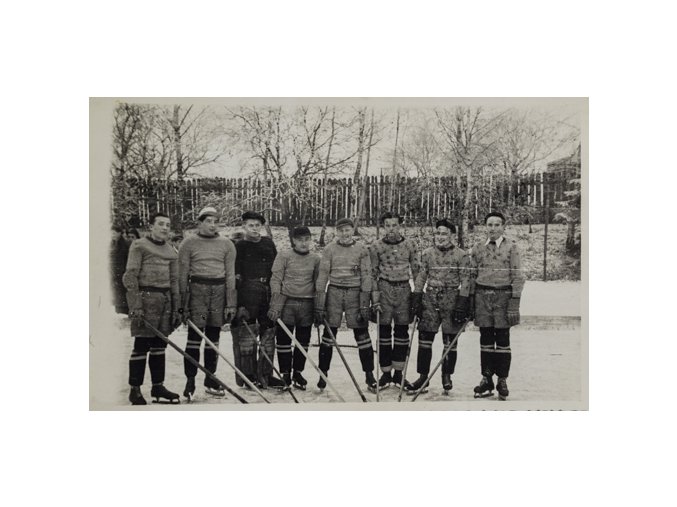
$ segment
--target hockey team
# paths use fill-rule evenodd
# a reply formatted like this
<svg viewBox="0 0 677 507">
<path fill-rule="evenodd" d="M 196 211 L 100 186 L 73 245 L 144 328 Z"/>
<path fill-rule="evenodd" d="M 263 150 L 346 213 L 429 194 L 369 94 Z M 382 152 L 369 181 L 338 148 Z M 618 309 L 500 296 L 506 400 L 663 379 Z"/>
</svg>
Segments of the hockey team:
<svg viewBox="0 0 677 507">
<path fill-rule="evenodd" d="M 182 324 L 189 324 L 184 354 L 185 387 L 182 395 L 189 401 L 195 396 L 197 368 L 202 354 L 205 392 L 212 397 L 225 397 L 224 384 L 216 380 L 219 338 L 224 324 L 229 324 L 233 342 L 235 380 L 238 386 L 259 391 L 267 388 L 307 390 L 308 381 L 304 376 L 313 326 L 323 329 L 317 359 L 318 389 L 326 388 L 338 329 L 344 321 L 353 333 L 366 386 L 372 393 L 392 386 L 416 396 L 427 391 L 432 376 L 433 342 L 441 327 L 443 351 L 439 361 L 443 391 L 452 391 L 459 337 L 470 319 L 480 329 L 480 382 L 474 389 L 475 398 L 491 396 L 495 390 L 503 401 L 509 394 L 507 383 L 511 361 L 510 328 L 520 322 L 520 299 L 524 282 L 517 242 L 504 236 L 505 216 L 495 211 L 485 217 L 487 236 L 466 252 L 454 244 L 455 225 L 445 218 L 435 222 L 432 245 L 421 252 L 400 230 L 403 218 L 389 211 L 380 218 L 385 235 L 368 247 L 354 239 L 354 223 L 346 217 L 336 221 L 335 239 L 319 254 L 312 251 L 312 237 L 308 227 L 295 227 L 291 233 L 291 248 L 278 252 L 271 236 L 261 234 L 266 221 L 262 214 L 249 210 L 242 215 L 242 232 L 231 240 L 218 234 L 219 213 L 211 206 L 199 211 L 197 232 L 182 240 L 177 250 L 170 236 L 170 217 L 158 212 L 149 220 L 149 234 L 132 242 L 122 282 L 126 290 L 134 344 L 129 363 L 130 402 L 134 405 L 146 405 L 141 389 L 147 362 L 152 384 L 150 395 L 156 402 L 179 403 L 180 396 L 164 387 L 166 338 Z M 418 329 L 418 347 L 415 361 L 418 378 L 410 383 L 405 377 L 414 332 Z M 375 375 L 374 343 L 369 332 L 369 321 L 377 323 L 379 379 Z"/>
</svg>

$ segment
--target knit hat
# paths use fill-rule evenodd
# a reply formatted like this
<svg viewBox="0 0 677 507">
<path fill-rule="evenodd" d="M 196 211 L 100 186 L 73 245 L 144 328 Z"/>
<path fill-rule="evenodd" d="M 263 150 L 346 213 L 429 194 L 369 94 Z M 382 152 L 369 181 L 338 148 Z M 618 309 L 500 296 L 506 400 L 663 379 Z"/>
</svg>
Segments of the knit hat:
<svg viewBox="0 0 677 507">
<path fill-rule="evenodd" d="M 209 206 L 201 209 L 198 215 L 198 220 L 204 217 L 208 216 L 212 216 L 216 217 L 218 216 L 218 212 L 217 211 L 214 207 Z"/>
<path fill-rule="evenodd" d="M 354 224 L 352 220 L 348 218 L 340 218 L 336 223 L 335 227 L 338 228 L 347 225 L 354 228 Z"/>
<path fill-rule="evenodd" d="M 303 226 L 301 227 L 295 227 L 292 232 L 292 237 L 295 238 L 303 237 L 307 236 L 311 236 L 311 233 L 308 227 Z"/>
<path fill-rule="evenodd" d="M 243 222 L 244 221 L 250 219 L 252 219 L 259 220 L 262 225 L 266 222 L 265 218 L 260 213 L 253 211 L 245 211 L 247 212 L 243 213 L 241 217 Z"/>
</svg>

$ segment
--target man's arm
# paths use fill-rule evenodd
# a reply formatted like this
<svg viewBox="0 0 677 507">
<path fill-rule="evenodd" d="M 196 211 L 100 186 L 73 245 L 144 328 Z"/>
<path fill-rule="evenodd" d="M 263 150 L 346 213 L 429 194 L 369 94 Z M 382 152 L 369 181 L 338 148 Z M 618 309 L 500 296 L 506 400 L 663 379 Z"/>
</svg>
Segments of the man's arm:
<svg viewBox="0 0 677 507">
<path fill-rule="evenodd" d="M 421 258 L 420 268 L 414 281 L 414 292 L 422 292 L 428 277 L 429 267 L 429 261 L 427 253 L 423 251 Z"/>
<path fill-rule="evenodd" d="M 420 266 L 419 255 L 416 248 L 414 242 L 409 240 L 409 262 L 413 280 L 417 280 L 416 279 L 420 270 Z"/>
<path fill-rule="evenodd" d="M 227 240 L 226 247 L 226 251 L 224 260 L 225 264 L 226 292 L 226 306 L 229 308 L 235 308 L 237 305 L 236 278 L 236 269 L 237 261 L 236 263 L 237 254 L 236 249 L 232 241 Z"/>
<path fill-rule="evenodd" d="M 276 256 L 272 266 L 271 273 L 270 286 L 272 295 L 281 293 L 282 283 L 286 269 L 286 256 L 283 254 L 281 254 Z"/>
<path fill-rule="evenodd" d="M 130 312 L 138 311 L 143 309 L 141 298 L 139 292 L 139 278 L 143 257 L 142 250 L 135 241 L 130 249 L 125 272 L 122 279 L 124 285 L 127 290 L 127 299 Z"/>
<path fill-rule="evenodd" d="M 510 274 L 512 289 L 512 298 L 520 298 L 525 282 L 525 277 L 523 272 L 520 253 L 516 243 L 514 241 L 511 245 L 510 254 Z"/>
</svg>

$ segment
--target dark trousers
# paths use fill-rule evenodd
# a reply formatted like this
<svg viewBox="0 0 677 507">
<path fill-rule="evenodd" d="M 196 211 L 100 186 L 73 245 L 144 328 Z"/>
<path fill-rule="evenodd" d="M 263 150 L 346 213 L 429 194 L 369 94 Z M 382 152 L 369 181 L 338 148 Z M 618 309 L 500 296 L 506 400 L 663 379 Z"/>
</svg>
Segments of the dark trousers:
<svg viewBox="0 0 677 507">
<path fill-rule="evenodd" d="M 276 347 L 279 367 L 281 373 L 290 373 L 293 365 L 293 369 L 300 372 L 304 370 L 306 361 L 306 357 L 292 344 L 292 340 L 278 324 L 276 332 Z M 307 353 L 311 336 L 312 326 L 296 326 L 295 337 Z M 290 331 L 294 333 L 294 326 L 287 326 Z"/>
<path fill-rule="evenodd" d="M 483 376 L 490 377 L 495 374 L 499 377 L 508 377 L 511 361 L 510 332 L 510 328 L 480 327 L 480 341 L 481 371 Z"/>
<path fill-rule="evenodd" d="M 161 339 L 157 337 L 135 337 L 134 345 L 129 362 L 129 386 L 142 386 L 145 373 L 147 358 L 153 384 L 160 384 L 164 382 L 165 374 L 165 351 L 167 344 Z"/>
<path fill-rule="evenodd" d="M 199 362 L 200 358 L 200 347 L 202 340 L 201 336 L 189 326 L 185 352 L 196 361 Z M 213 349 L 209 345 L 205 344 L 204 357 L 204 367 L 212 373 L 216 372 L 218 360 L 218 353 Z M 212 326 L 206 326 L 202 331 L 218 348 L 220 328 Z M 195 377 L 197 374 L 197 367 L 184 358 L 184 372 L 187 377 Z M 218 388 L 219 384 L 206 374 L 204 384 L 207 387 Z"/>
<path fill-rule="evenodd" d="M 394 325 L 394 334 L 390 324 L 379 326 L 379 365 L 384 372 L 388 372 L 393 368 L 396 370 L 403 370 L 409 345 L 408 325 Z"/>
<path fill-rule="evenodd" d="M 424 331 L 419 331 L 419 345 L 417 359 L 417 372 L 421 375 L 428 375 L 430 371 L 432 356 L 432 347 L 436 333 Z M 457 360 L 457 341 L 450 350 L 442 364 L 442 374 L 448 374 L 450 375 L 454 373 Z M 456 335 L 449 334 L 443 334 L 443 345 L 444 343 L 443 354 Z"/>
<path fill-rule="evenodd" d="M 373 372 L 374 366 L 374 353 L 367 328 L 353 329 L 354 336 L 358 347 L 360 361 L 364 372 Z M 333 355 L 333 342 L 326 326 L 322 337 L 319 353 L 319 369 L 328 373 Z M 330 329 L 336 338 L 337 328 L 332 326 Z"/>
</svg>

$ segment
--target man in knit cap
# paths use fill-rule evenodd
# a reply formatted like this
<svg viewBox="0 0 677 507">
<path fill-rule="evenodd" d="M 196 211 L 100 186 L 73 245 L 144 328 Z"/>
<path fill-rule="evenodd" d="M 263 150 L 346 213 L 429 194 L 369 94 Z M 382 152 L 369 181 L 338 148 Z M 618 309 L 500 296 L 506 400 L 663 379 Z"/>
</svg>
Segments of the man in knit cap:
<svg viewBox="0 0 677 507">
<path fill-rule="evenodd" d="M 272 365 L 261 352 L 257 360 L 256 337 L 252 335 L 258 327 L 261 346 L 272 363 L 274 359 L 275 349 L 275 323 L 267 317 L 270 303 L 270 283 L 272 266 L 277 254 L 276 247 L 271 237 L 261 235 L 261 230 L 266 220 L 259 212 L 247 211 L 242 216 L 243 238 L 235 244 L 237 255 L 235 266 L 238 290 L 238 306 L 236 317 L 231 326 L 233 340 L 238 342 L 240 370 L 252 381 L 257 382 L 262 388 L 271 387 L 279 388 L 284 387 L 284 382 L 274 377 Z M 245 322 L 250 329 L 251 333 L 244 327 Z"/>
<path fill-rule="evenodd" d="M 235 248 L 231 240 L 220 236 L 217 231 L 218 213 L 214 207 L 205 207 L 198 214 L 198 229 L 197 233 L 184 239 L 179 248 L 179 286 L 183 300 L 182 310 L 184 319 L 190 318 L 214 344 L 218 346 L 221 327 L 232 320 L 236 310 L 237 303 L 235 283 Z M 198 368 L 184 359 L 184 371 L 187 379 L 183 395 L 191 400 L 195 390 L 195 378 Z M 199 362 L 200 356 L 200 347 L 202 339 L 198 333 L 189 326 L 186 353 Z M 218 353 L 205 344 L 204 357 L 204 368 L 213 373 L 217 371 Z M 226 395 L 222 387 L 208 376 L 205 376 L 204 385 L 208 394 L 220 397 Z"/>
<path fill-rule="evenodd" d="M 169 335 L 180 323 L 177 255 L 168 242 L 170 227 L 170 218 L 161 212 L 150 217 L 150 235 L 135 241 L 131 246 L 123 278 L 123 283 L 127 290 L 127 297 L 131 320 L 131 334 L 134 338 L 134 344 L 129 363 L 129 383 L 131 387 L 129 399 L 133 405 L 146 405 L 140 389 L 143 382 L 147 361 L 149 366 L 152 382 L 151 395 L 156 401 L 165 400 L 172 402 L 179 402 L 179 395 L 166 389 L 163 384 L 165 376 L 165 356 L 166 342 L 157 336 L 144 322 L 145 320 L 165 335 Z"/>
<path fill-rule="evenodd" d="M 403 380 L 402 373 L 409 345 L 408 325 L 413 321 L 414 316 L 411 310 L 411 293 L 410 278 L 415 279 L 418 273 L 417 251 L 413 242 L 404 238 L 400 232 L 400 226 L 403 220 L 399 215 L 387 211 L 380 219 L 385 231 L 385 237 L 371 245 L 370 252 L 375 286 L 380 294 L 381 313 L 379 334 L 380 338 L 380 366 L 383 372 L 379 382 L 379 388 L 387 388 L 392 382 L 400 386 Z M 394 333 L 392 325 L 394 321 Z"/>
<path fill-rule="evenodd" d="M 471 264 L 474 281 L 475 303 L 475 324 L 480 330 L 480 353 L 482 378 L 479 385 L 474 388 L 475 397 L 485 397 L 493 394 L 494 385 L 493 375 L 497 376 L 496 388 L 500 399 L 506 399 L 509 394 L 507 382 L 511 362 L 510 327 L 519 324 L 520 316 L 519 310 L 521 295 L 525 280 L 521 266 L 520 252 L 515 241 L 504 236 L 505 218 L 500 212 L 490 212 L 485 218 L 488 238 L 474 245 L 471 252 Z"/>
<path fill-rule="evenodd" d="M 326 319 L 335 337 L 344 314 L 348 328 L 352 329 L 358 346 L 360 360 L 365 376 L 365 381 L 370 391 L 376 391 L 376 380 L 373 375 L 374 361 L 372 345 L 368 331 L 368 326 L 371 310 L 370 299 L 373 304 L 373 311 L 381 311 L 378 302 L 379 295 L 377 291 L 372 292 L 373 283 L 371 269 L 371 261 L 367 248 L 353 239 L 354 225 L 350 219 L 342 218 L 337 221 L 336 226 L 337 240 L 328 245 L 323 252 L 316 284 L 315 309 L 316 322 L 318 326 Z M 326 376 L 330 367 L 333 351 L 330 331 L 325 327 L 319 353 L 319 367 Z M 323 390 L 327 383 L 321 377 L 317 386 Z"/>
<path fill-rule="evenodd" d="M 420 270 L 415 280 L 414 295 L 414 310 L 421 320 L 419 324 L 419 344 L 417 358 L 417 371 L 419 378 L 412 384 L 405 385 L 405 389 L 412 394 L 422 388 L 425 393 L 427 378 L 429 374 L 432 356 L 432 347 L 435 336 L 441 325 L 445 350 L 463 325 L 464 320 L 453 319 L 457 305 L 465 305 L 470 291 L 470 277 L 469 260 L 467 254 L 452 243 L 452 235 L 455 231 L 455 226 L 446 219 L 436 221 L 434 236 L 434 245 L 423 251 Z M 452 389 L 451 376 L 454 372 L 457 358 L 457 343 L 455 343 L 442 365 L 442 379 L 443 389 L 447 392 Z M 422 293 L 425 286 L 426 292 Z"/>
<path fill-rule="evenodd" d="M 278 254 L 273 264 L 270 286 L 272 295 L 268 318 L 274 322 L 280 317 L 306 351 L 308 350 L 314 316 L 315 283 L 319 273 L 320 256 L 310 251 L 312 240 L 310 230 L 306 227 L 296 227 L 292 232 L 292 248 Z M 287 386 L 293 382 L 294 387 L 302 390 L 306 389 L 307 381 L 302 375 L 306 360 L 305 355 L 293 347 L 291 339 L 279 325 L 276 332 L 277 350 L 279 369 Z M 293 375 L 291 375 L 292 365 L 293 357 Z"/>
</svg>

